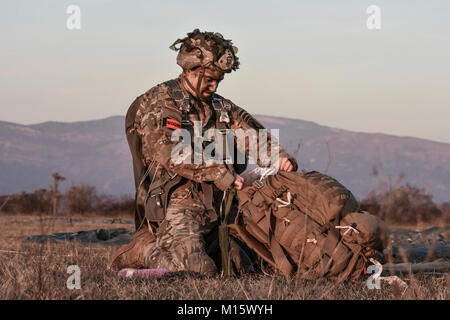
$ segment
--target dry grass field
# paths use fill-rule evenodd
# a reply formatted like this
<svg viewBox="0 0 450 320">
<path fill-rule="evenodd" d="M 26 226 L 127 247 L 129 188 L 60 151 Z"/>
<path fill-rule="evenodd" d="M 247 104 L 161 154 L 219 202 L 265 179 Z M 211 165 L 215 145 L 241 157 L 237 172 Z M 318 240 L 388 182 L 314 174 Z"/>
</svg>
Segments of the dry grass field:
<svg viewBox="0 0 450 320">
<path fill-rule="evenodd" d="M 245 299 L 415 299 L 442 299 L 446 300 L 450 299 L 449 285 L 450 275 L 424 274 L 406 276 L 402 279 L 410 286 L 405 291 L 396 286 L 382 282 L 381 289 L 368 289 L 365 280 L 349 283 L 337 283 L 323 279 L 315 281 L 297 280 L 287 280 L 277 275 L 248 275 L 232 278 L 217 277 L 213 278 L 202 278 L 197 275 L 181 273 L 158 279 L 125 279 L 117 277 L 117 271 L 107 270 L 106 265 L 117 246 L 107 246 L 96 244 L 85 244 L 77 242 L 53 243 L 35 243 L 22 241 L 28 236 L 39 234 L 50 234 L 54 232 L 71 232 L 103 228 L 125 227 L 132 230 L 134 225 L 112 220 L 110 222 L 100 217 L 78 220 L 71 224 L 63 219 L 40 219 L 36 216 L 13 215 L 9 216 L 1 215 L 0 221 L 0 299 Z M 71 265 L 79 265 L 81 273 L 81 289 L 68 290 L 66 283 L 69 276 L 66 269 Z"/>
</svg>

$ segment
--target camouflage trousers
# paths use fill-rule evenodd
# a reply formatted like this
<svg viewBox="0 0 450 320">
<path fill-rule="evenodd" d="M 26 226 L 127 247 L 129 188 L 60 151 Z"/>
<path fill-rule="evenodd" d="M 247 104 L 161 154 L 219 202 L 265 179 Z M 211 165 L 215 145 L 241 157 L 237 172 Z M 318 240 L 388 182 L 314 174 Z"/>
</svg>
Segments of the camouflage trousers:
<svg viewBox="0 0 450 320">
<path fill-rule="evenodd" d="M 189 188 L 179 188 L 172 193 L 167 210 L 165 219 L 156 231 L 156 243 L 145 253 L 144 263 L 147 268 L 163 268 L 172 271 L 192 271 L 207 275 L 213 275 L 217 273 L 219 263 L 217 259 L 220 254 L 218 243 L 217 229 L 219 222 L 218 216 L 216 212 L 208 212 L 198 195 Z M 230 239 L 230 254 L 235 266 L 246 271 L 252 271 L 251 260 L 235 240 Z"/>
</svg>

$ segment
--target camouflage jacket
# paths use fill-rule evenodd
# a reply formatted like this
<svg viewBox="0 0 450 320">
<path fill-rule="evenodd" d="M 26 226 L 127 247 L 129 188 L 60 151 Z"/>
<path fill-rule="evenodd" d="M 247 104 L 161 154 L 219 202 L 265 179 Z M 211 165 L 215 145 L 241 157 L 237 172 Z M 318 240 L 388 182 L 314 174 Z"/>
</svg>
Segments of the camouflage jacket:
<svg viewBox="0 0 450 320">
<path fill-rule="evenodd" d="M 142 160 L 146 166 L 151 166 L 155 171 L 155 176 L 151 179 L 158 179 L 168 170 L 195 182 L 213 182 L 216 187 L 223 191 L 232 185 L 235 179 L 232 167 L 225 164 L 196 164 L 192 161 L 188 163 L 174 163 L 171 157 L 171 152 L 178 142 L 170 140 L 174 130 L 181 127 L 181 108 L 174 97 L 171 88 L 165 83 L 160 83 L 136 99 L 134 103 L 139 104 L 133 126 L 126 129 L 137 133 L 141 137 L 142 147 Z M 228 100 L 214 93 L 211 99 L 199 106 L 195 98 L 191 95 L 181 86 L 178 77 L 178 83 L 185 97 L 189 97 L 186 105 L 189 122 L 201 121 L 203 131 L 212 128 L 216 128 L 216 113 L 212 101 L 226 101 L 227 109 L 225 128 L 246 130 L 251 128 L 257 131 L 264 128 L 261 124 L 243 109 Z M 294 172 L 299 168 L 295 158 L 285 152 L 283 148 L 279 146 L 279 156 L 288 158 L 294 166 Z M 258 152 L 267 144 L 267 153 L 270 158 L 270 145 L 272 138 L 268 132 L 264 145 L 257 140 Z M 242 153 L 249 154 L 249 143 L 239 149 Z M 262 163 L 258 156 L 258 166 L 269 166 Z"/>
</svg>

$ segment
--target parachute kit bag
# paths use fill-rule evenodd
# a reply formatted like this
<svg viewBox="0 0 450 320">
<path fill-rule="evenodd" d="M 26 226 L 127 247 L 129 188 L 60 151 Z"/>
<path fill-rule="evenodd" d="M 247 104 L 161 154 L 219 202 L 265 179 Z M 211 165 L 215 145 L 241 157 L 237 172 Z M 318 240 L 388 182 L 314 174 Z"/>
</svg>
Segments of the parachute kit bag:
<svg viewBox="0 0 450 320">
<path fill-rule="evenodd" d="M 273 268 L 288 277 L 296 276 L 300 278 L 310 279 L 325 277 L 336 280 L 355 280 L 361 276 L 370 258 L 381 259 L 383 249 L 387 246 L 388 236 L 387 227 L 379 218 L 368 213 L 358 211 L 358 203 L 350 191 L 330 176 L 314 171 L 301 173 L 281 171 L 276 174 L 254 181 L 252 185 L 238 191 L 239 207 L 234 223 L 229 225 L 230 233 L 242 240 Z"/>
</svg>

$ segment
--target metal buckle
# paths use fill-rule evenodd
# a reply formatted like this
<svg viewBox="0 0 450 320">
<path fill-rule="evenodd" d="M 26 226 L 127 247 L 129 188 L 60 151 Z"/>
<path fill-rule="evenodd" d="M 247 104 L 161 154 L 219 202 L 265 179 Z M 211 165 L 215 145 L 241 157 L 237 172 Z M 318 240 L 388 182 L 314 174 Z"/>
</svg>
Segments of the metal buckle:
<svg viewBox="0 0 450 320">
<path fill-rule="evenodd" d="M 162 207 L 162 200 L 160 194 L 156 194 L 155 197 L 156 202 L 157 206 Z"/>
<path fill-rule="evenodd" d="M 164 189 L 160 187 L 158 187 L 158 188 L 152 191 L 150 197 L 155 197 L 160 195 L 164 193 Z M 159 192 L 156 192 L 156 190 L 158 190 L 159 188 Z"/>
<path fill-rule="evenodd" d="M 168 176 L 169 174 L 170 180 L 171 180 L 177 176 L 177 173 L 174 173 L 170 171 L 167 171 Z"/>
<path fill-rule="evenodd" d="M 233 164 L 233 158 L 232 160 L 231 156 L 228 156 L 224 158 L 223 161 L 228 164 Z"/>
<path fill-rule="evenodd" d="M 212 104 L 214 109 L 216 110 L 220 110 L 223 106 L 221 102 L 222 102 L 222 100 L 218 98 L 215 98 L 215 96 L 212 100 Z"/>
<path fill-rule="evenodd" d="M 264 186 L 264 182 L 260 180 L 256 180 L 252 183 L 259 189 L 260 189 Z"/>
<path fill-rule="evenodd" d="M 224 102 L 222 102 L 224 106 L 225 109 L 229 111 L 230 110 L 231 110 L 232 105 L 228 102 L 230 101 L 224 100 L 222 101 Z"/>
<path fill-rule="evenodd" d="M 191 122 L 189 121 L 190 120 L 184 119 L 181 121 L 182 125 L 182 126 L 186 126 L 191 124 Z"/>
</svg>

